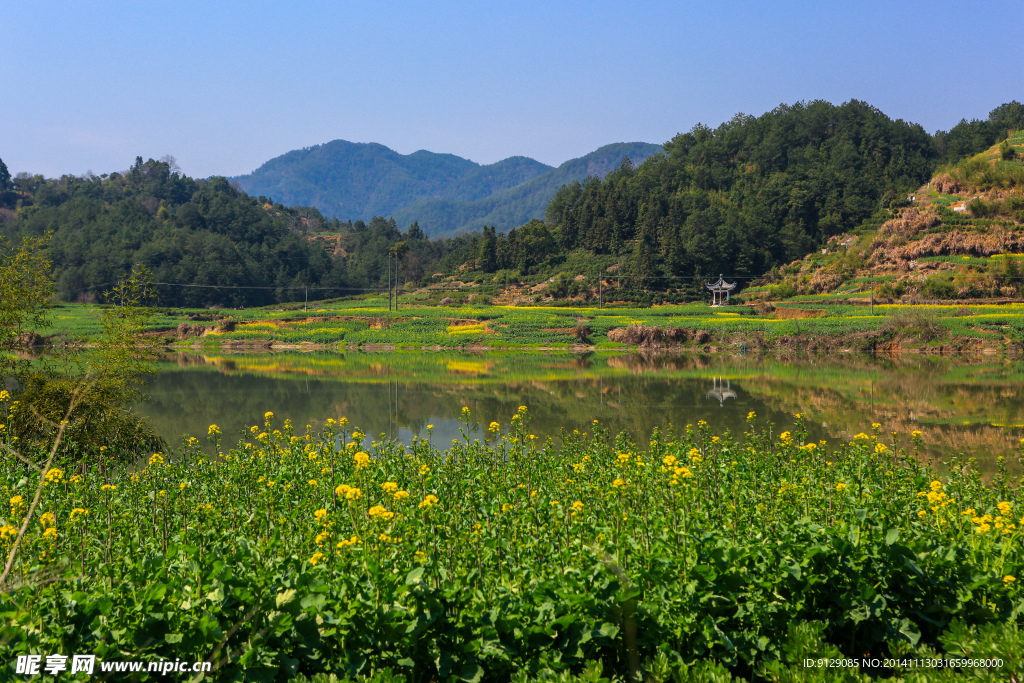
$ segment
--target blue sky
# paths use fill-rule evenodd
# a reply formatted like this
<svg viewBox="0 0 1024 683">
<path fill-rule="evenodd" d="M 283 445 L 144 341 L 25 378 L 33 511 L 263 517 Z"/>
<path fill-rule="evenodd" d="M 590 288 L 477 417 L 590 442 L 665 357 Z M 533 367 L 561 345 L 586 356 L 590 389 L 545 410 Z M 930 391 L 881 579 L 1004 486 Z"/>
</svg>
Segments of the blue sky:
<svg viewBox="0 0 1024 683">
<path fill-rule="evenodd" d="M 1024 99 L 1024 51 L 1021 2 L 642 2 L 377 2 L 59 2 L 4 2 L 0 12 L 0 156 L 12 170 L 54 175 L 124 170 L 136 157 L 174 156 L 188 175 L 241 174 L 288 150 L 338 139 L 381 143 L 405 154 L 424 148 L 487 163 L 523 154 L 553 165 L 618 141 L 662 142 L 700 122 L 715 126 L 738 112 L 759 115 L 783 102 L 864 99 L 892 117 L 921 123 L 929 132 L 954 126 L 960 118 L 982 118 L 1001 102 Z"/>
</svg>

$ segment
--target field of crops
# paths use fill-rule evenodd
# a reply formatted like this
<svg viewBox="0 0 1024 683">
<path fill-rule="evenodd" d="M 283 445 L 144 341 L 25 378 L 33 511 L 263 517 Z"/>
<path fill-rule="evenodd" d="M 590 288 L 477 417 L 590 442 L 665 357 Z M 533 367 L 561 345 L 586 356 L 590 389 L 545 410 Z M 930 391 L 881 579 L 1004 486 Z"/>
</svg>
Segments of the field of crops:
<svg viewBox="0 0 1024 683">
<path fill-rule="evenodd" d="M 669 305 L 644 308 L 573 306 L 516 307 L 512 306 L 408 307 L 396 312 L 386 310 L 386 300 L 363 299 L 324 303 L 307 312 L 274 308 L 226 312 L 160 310 L 151 328 L 174 341 L 176 325 L 201 315 L 206 322 L 193 323 L 203 334 L 174 342 L 180 345 L 219 347 L 226 343 L 258 343 L 280 345 L 316 344 L 322 346 L 387 346 L 395 348 L 431 348 L 558 349 L 580 344 L 608 349 L 625 348 L 626 344 L 608 339 L 608 331 L 635 325 L 709 332 L 713 344 L 741 343 L 753 336 L 766 341 L 797 336 L 840 339 L 846 336 L 877 333 L 881 340 L 893 327 L 892 316 L 911 314 L 925 318 L 945 339 L 932 339 L 933 343 L 975 339 L 999 343 L 1019 340 L 1024 327 L 1024 304 L 917 305 L 897 304 L 856 305 L 848 300 L 867 296 L 855 283 L 837 294 L 800 296 L 776 304 L 775 312 L 759 312 L 749 305 L 713 308 L 703 304 Z M 95 306 L 65 305 L 58 312 L 54 326 L 42 332 L 86 341 L 98 331 L 98 310 Z M 209 320 L 214 315 L 229 317 L 232 325 L 224 327 L 224 319 Z"/>
<path fill-rule="evenodd" d="M 54 468 L 40 480 L 8 460 L 0 468 L 4 505 L 0 544 L 8 551 L 28 517 L 13 576 L 20 587 L 0 596 L 0 637 L 11 668 L 17 654 L 94 653 L 102 660 L 162 658 L 211 661 L 214 680 L 326 680 L 320 674 L 411 681 L 640 680 L 837 680 L 837 670 L 803 668 L 803 659 L 870 656 L 1000 658 L 998 670 L 964 669 L 1000 681 L 1024 673 L 1018 628 L 1024 606 L 1018 577 L 1024 567 L 1024 497 L 1000 472 L 988 488 L 968 465 L 940 478 L 913 457 L 918 435 L 886 434 L 881 425 L 832 450 L 807 440 L 801 425 L 780 435 L 748 416 L 749 437 L 741 444 L 698 423 L 676 433 L 655 433 L 642 446 L 608 433 L 596 422 L 584 433 L 571 432 L 560 446 L 531 437 L 531 412 L 522 406 L 513 416 L 483 416 L 482 437 L 449 443 L 372 441 L 341 419 L 314 433 L 269 414 L 229 450 L 215 425 L 207 435 L 222 457 L 202 458 L 197 440 L 177 456 L 154 455 L 143 468 L 79 474 Z M 902 670 L 907 680 L 955 680 L 957 672 Z M 475 417 L 463 414 L 468 435 Z"/>
</svg>

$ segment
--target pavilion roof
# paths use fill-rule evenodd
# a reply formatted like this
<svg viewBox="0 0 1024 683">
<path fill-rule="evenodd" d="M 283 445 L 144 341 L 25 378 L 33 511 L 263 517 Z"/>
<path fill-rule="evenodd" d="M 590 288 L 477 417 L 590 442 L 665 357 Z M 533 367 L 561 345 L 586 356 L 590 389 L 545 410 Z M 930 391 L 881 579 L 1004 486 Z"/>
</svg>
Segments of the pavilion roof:
<svg viewBox="0 0 1024 683">
<path fill-rule="evenodd" d="M 730 291 L 736 287 L 736 283 L 726 283 L 720 274 L 719 279 L 713 283 L 706 283 L 707 288 L 713 291 Z"/>
</svg>

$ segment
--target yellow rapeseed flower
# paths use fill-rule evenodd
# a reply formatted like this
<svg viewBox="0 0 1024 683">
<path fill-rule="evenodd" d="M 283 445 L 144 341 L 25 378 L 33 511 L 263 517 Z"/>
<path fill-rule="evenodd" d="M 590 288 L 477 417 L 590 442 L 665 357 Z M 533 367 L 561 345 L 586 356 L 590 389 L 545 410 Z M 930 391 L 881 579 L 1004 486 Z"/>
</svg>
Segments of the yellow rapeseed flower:
<svg viewBox="0 0 1024 683">
<path fill-rule="evenodd" d="M 756 414 L 754 411 L 750 411 L 747 416 L 747 421 L 752 420 L 756 418 Z"/>
<path fill-rule="evenodd" d="M 40 524 L 45 528 L 55 526 L 55 515 L 51 512 L 46 512 L 41 515 L 40 520 Z"/>
<path fill-rule="evenodd" d="M 1003 579 L 1004 585 L 1009 586 L 1014 582 L 1017 581 L 1015 577 L 1011 575 L 1007 575 L 1003 577 Z"/>
<path fill-rule="evenodd" d="M 1010 514 L 1012 508 L 1012 504 L 1006 501 L 1002 501 L 997 504 L 997 507 L 1001 515 L 1008 517 Z"/>
<path fill-rule="evenodd" d="M 393 495 L 393 499 L 397 501 L 403 500 L 409 498 L 410 495 L 408 491 L 402 490 L 396 490 Z"/>
<path fill-rule="evenodd" d="M 582 512 L 584 508 L 584 504 L 578 500 L 572 504 L 572 509 L 577 513 Z"/>
<path fill-rule="evenodd" d="M 398 486 L 396 482 L 389 481 L 382 484 L 382 489 L 387 493 L 393 493 L 398 490 Z"/>
<path fill-rule="evenodd" d="M 354 457 L 356 468 L 359 469 L 366 467 L 369 463 L 370 459 L 368 455 L 364 452 L 360 451 L 355 454 Z"/>
<path fill-rule="evenodd" d="M 323 553 L 317 552 L 311 556 L 309 560 L 310 564 L 315 566 L 324 560 L 325 557 Z"/>
<path fill-rule="evenodd" d="M 838 482 L 836 486 L 836 490 L 840 492 L 845 491 L 848 487 L 846 483 L 844 482 Z"/>
<path fill-rule="evenodd" d="M 615 488 L 621 488 L 625 486 L 625 482 L 622 478 L 617 478 L 613 481 L 612 486 Z"/>
<path fill-rule="evenodd" d="M 314 517 L 317 522 L 320 523 L 327 517 L 329 513 L 326 509 L 321 508 L 314 512 Z"/>
<path fill-rule="evenodd" d="M 152 466 L 156 466 L 164 463 L 164 459 L 160 453 L 154 453 L 149 459 L 148 463 Z"/>
<path fill-rule="evenodd" d="M 62 481 L 63 477 L 63 471 L 57 468 L 53 468 L 48 470 L 44 477 L 45 484 L 58 483 Z"/>
<path fill-rule="evenodd" d="M 51 540 L 55 540 L 58 534 L 56 528 L 51 526 L 51 527 L 46 528 L 43 534 L 44 539 Z"/>
<path fill-rule="evenodd" d="M 215 424 L 211 424 L 208 429 L 208 435 L 217 435 L 221 434 L 219 427 Z"/>
<path fill-rule="evenodd" d="M 419 503 L 418 507 L 423 509 L 427 509 L 432 507 L 437 504 L 439 500 L 436 496 L 432 494 L 428 494 L 424 499 L 424 500 Z"/>
</svg>

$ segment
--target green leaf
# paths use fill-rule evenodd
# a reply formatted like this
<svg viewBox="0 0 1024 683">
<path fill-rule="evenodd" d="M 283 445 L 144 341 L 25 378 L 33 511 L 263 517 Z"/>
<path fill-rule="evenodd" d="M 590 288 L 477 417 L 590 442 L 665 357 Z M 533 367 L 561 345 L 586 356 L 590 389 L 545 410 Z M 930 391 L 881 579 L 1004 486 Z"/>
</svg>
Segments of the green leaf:
<svg viewBox="0 0 1024 683">
<path fill-rule="evenodd" d="M 458 676 L 459 680 L 463 681 L 466 683 L 479 683 L 483 676 L 484 672 L 483 668 L 477 664 L 473 663 L 461 667 Z"/>
<path fill-rule="evenodd" d="M 314 593 L 303 597 L 300 602 L 302 610 L 312 608 L 319 613 L 326 603 L 327 599 L 325 595 L 321 593 Z"/>
<path fill-rule="evenodd" d="M 887 532 L 885 538 L 885 545 L 891 546 L 899 540 L 900 536 L 900 530 L 897 528 L 890 528 Z"/>
<path fill-rule="evenodd" d="M 405 585 L 413 585 L 419 582 L 421 578 L 425 571 L 425 568 L 421 566 L 414 569 L 407 573 L 404 582 Z"/>
</svg>

